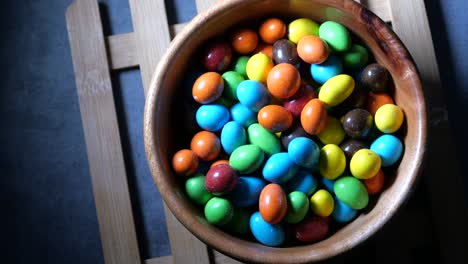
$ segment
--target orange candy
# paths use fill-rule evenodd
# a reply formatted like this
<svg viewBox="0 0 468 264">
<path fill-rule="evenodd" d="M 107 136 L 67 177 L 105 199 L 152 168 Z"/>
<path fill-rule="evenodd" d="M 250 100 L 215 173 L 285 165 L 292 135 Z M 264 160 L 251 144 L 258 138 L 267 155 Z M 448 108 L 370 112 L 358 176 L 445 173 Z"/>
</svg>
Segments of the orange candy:
<svg viewBox="0 0 468 264">
<path fill-rule="evenodd" d="M 261 192 L 259 200 L 259 210 L 262 217 L 265 221 L 269 223 L 274 224 L 280 223 L 285 216 L 287 211 L 287 203 L 286 196 L 282 189 L 280 185 L 272 183 L 265 186 Z"/>
<path fill-rule="evenodd" d="M 187 149 L 183 149 L 179 151 L 173 156 L 172 163 L 172 165 L 174 170 L 177 174 L 185 176 L 189 176 L 193 174 L 198 168 L 199 162 L 198 158 L 193 151 Z"/>
<path fill-rule="evenodd" d="M 221 146 L 219 138 L 213 133 L 208 131 L 201 131 L 194 135 L 191 142 L 191 150 L 197 155 L 199 159 L 206 161 L 211 161 L 217 158 L 221 150 Z"/>
<path fill-rule="evenodd" d="M 307 133 L 312 135 L 316 135 L 322 132 L 326 128 L 328 121 L 328 114 L 326 109 L 325 104 L 318 99 L 312 99 L 306 104 L 302 110 L 301 115 L 301 123 L 303 128 Z"/>
<path fill-rule="evenodd" d="M 229 160 L 219 160 L 215 162 L 209 167 L 211 168 L 217 165 L 224 164 L 229 165 Z"/>
<path fill-rule="evenodd" d="M 220 74 L 215 72 L 207 72 L 200 76 L 195 82 L 192 89 L 192 94 L 194 99 L 199 103 L 203 104 L 207 104 L 213 102 L 219 98 L 220 98 L 224 89 L 224 81 Z"/>
<path fill-rule="evenodd" d="M 259 33 L 262 40 L 267 43 L 272 44 L 286 35 L 287 29 L 285 24 L 282 20 L 275 18 L 271 18 L 266 20 L 262 23 L 262 24 L 259 29 Z"/>
<path fill-rule="evenodd" d="M 300 87 L 301 83 L 301 79 L 299 71 L 293 65 L 286 63 L 282 63 L 273 67 L 269 73 L 267 79 L 267 87 L 270 93 L 274 96 L 278 98 L 284 99 L 288 98 L 292 96 L 297 92 Z"/>
<path fill-rule="evenodd" d="M 270 131 L 274 133 L 281 132 L 285 131 L 292 125 L 293 117 L 291 113 L 283 107 L 278 105 L 267 105 L 261 109 L 258 113 L 258 121 L 261 126 Z"/>
<path fill-rule="evenodd" d="M 300 58 L 304 61 L 310 64 L 319 64 L 324 62 L 328 58 L 330 51 L 326 42 L 319 38 L 320 37 L 309 35 L 311 36 L 306 36 L 301 38 L 298 43 L 297 47 L 297 51 Z"/>
<path fill-rule="evenodd" d="M 376 115 L 375 114 L 380 107 L 386 104 L 394 104 L 394 102 L 391 96 L 385 93 L 379 93 L 369 92 L 368 98 L 367 101 L 367 109 L 372 115 Z"/>
<path fill-rule="evenodd" d="M 250 53 L 256 49 L 258 42 L 258 37 L 255 31 L 248 29 L 240 29 L 236 31 L 231 35 L 231 44 L 234 50 L 235 51 L 240 54 L 246 54 Z"/>
<path fill-rule="evenodd" d="M 372 195 L 380 193 L 383 187 L 385 178 L 382 169 L 380 169 L 377 174 L 373 177 L 368 179 L 363 180 L 364 185 L 367 190 L 369 195 Z"/>
<path fill-rule="evenodd" d="M 261 53 L 267 55 L 271 60 L 272 58 L 272 54 L 273 46 L 265 43 L 259 43 L 254 52 L 255 53 Z"/>
</svg>

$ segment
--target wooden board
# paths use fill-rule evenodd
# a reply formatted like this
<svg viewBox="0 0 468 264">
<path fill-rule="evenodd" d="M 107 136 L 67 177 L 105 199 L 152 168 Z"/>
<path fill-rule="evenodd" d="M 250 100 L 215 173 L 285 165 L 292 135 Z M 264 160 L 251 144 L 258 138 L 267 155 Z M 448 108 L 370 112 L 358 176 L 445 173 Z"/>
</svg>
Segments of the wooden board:
<svg viewBox="0 0 468 264">
<path fill-rule="evenodd" d="M 155 67 L 174 36 L 183 29 L 184 24 L 168 25 L 165 10 L 164 0 L 129 0 L 133 24 L 134 32 L 110 36 L 103 36 L 101 20 L 96 0 L 75 0 L 68 10 L 66 15 L 82 118 L 103 249 L 106 263 L 141 263 L 130 201 L 125 168 L 110 78 L 110 71 L 124 69 L 136 66 L 140 67 L 145 94 Z M 454 153 L 447 119 L 439 113 L 446 111 L 432 40 L 423 0 L 359 0 L 362 4 L 366 5 L 386 22 L 391 22 L 395 30 L 411 52 L 419 68 L 428 98 L 431 138 L 445 138 L 444 142 L 435 140 L 431 140 L 431 147 L 450 153 Z M 424 177 L 429 193 L 441 192 L 449 202 L 437 201 L 435 194 L 427 197 L 430 201 L 444 262 L 451 263 L 467 259 L 463 244 L 452 243 L 452 239 L 461 241 L 467 230 L 459 230 L 466 218 L 466 211 L 457 210 L 461 204 L 459 179 L 453 182 L 440 180 L 440 176 L 445 174 L 458 175 L 457 166 L 447 156 L 443 171 L 437 160 L 436 153 L 430 151 Z M 222 254 L 209 249 L 183 227 L 165 206 L 165 214 L 172 253 L 172 256 L 168 256 L 145 260 L 147 264 L 188 263 L 240 263 Z M 196 0 L 198 13 L 205 10 L 214 4 L 217 0 Z M 408 239 L 399 244 L 396 237 L 388 236 L 387 241 L 401 246 L 419 241 Z M 421 214 L 402 216 L 405 221 L 423 222 Z M 399 257 L 387 259 L 387 262 L 409 260 Z M 424 229 L 412 231 L 422 233 Z M 448 224 L 447 218 L 454 224 Z"/>
</svg>

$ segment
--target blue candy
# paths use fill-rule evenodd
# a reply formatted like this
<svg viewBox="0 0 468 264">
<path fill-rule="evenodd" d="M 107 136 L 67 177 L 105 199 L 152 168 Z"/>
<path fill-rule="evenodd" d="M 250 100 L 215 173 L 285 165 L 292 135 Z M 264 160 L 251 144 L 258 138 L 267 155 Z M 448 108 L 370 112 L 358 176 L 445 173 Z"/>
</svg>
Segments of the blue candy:
<svg viewBox="0 0 468 264">
<path fill-rule="evenodd" d="M 247 138 L 245 128 L 237 122 L 236 121 L 232 121 L 227 123 L 226 123 L 222 129 L 221 136 L 221 144 L 223 148 L 227 154 L 231 154 L 236 148 L 245 144 L 246 144 Z"/>
<path fill-rule="evenodd" d="M 236 186 L 233 191 L 229 193 L 226 197 L 237 207 L 248 207 L 253 205 L 258 204 L 261 191 L 266 186 L 266 182 L 262 179 L 257 177 L 249 176 L 242 176 L 238 178 Z"/>
<path fill-rule="evenodd" d="M 247 127 L 252 124 L 256 122 L 257 122 L 257 113 L 253 111 L 248 107 L 240 103 L 238 103 L 231 107 L 230 112 L 233 120 L 236 121 L 245 127 Z"/>
<path fill-rule="evenodd" d="M 257 240 L 261 243 L 268 246 L 279 246 L 284 242 L 285 238 L 285 232 L 283 228 L 280 224 L 271 224 L 263 220 L 260 214 L 260 212 L 256 212 L 251 216 L 250 221 L 250 228 L 252 233 Z"/>
<path fill-rule="evenodd" d="M 352 208 L 344 203 L 336 197 L 334 197 L 334 209 L 332 213 L 332 216 L 334 220 L 340 223 L 345 223 L 350 221 L 356 217 L 358 211 L 357 210 Z"/>
<path fill-rule="evenodd" d="M 400 158 L 403 152 L 403 145 L 399 138 L 389 134 L 385 134 L 376 139 L 371 145 L 370 149 L 380 156 L 382 163 L 382 167 L 386 167 L 394 165 Z"/>
<path fill-rule="evenodd" d="M 320 84 L 324 84 L 327 80 L 333 77 L 342 73 L 343 71 L 343 66 L 341 61 L 340 58 L 334 55 L 330 55 L 326 61 L 321 64 L 312 64 L 311 67 L 310 71 L 313 78 L 316 82 Z"/>
<path fill-rule="evenodd" d="M 324 177 L 321 177 L 321 182 L 327 191 L 331 193 L 332 195 L 334 192 L 334 185 L 335 181 L 333 180 L 328 179 Z"/>
<path fill-rule="evenodd" d="M 304 137 L 297 137 L 290 142 L 288 146 L 288 153 L 290 157 L 297 165 L 310 169 L 317 168 L 320 155 L 320 150 L 317 144 L 312 140 L 308 138 Z"/>
<path fill-rule="evenodd" d="M 251 80 L 245 80 L 240 83 L 237 88 L 237 96 L 240 102 L 251 109 L 253 111 L 257 112 L 263 107 L 268 104 L 270 100 L 270 96 L 268 91 L 266 87 L 261 83 L 257 81 Z"/>
<path fill-rule="evenodd" d="M 289 157 L 288 153 L 284 152 L 280 152 L 272 155 L 267 161 L 263 169 L 263 177 L 268 181 L 276 183 L 282 183 L 286 182 L 295 176 L 298 169 L 298 167 Z"/>
<path fill-rule="evenodd" d="M 308 196 L 312 195 L 317 189 L 317 180 L 308 172 L 304 170 L 299 170 L 296 174 L 287 184 L 287 186 L 290 192 L 295 191 L 299 191 L 304 193 Z"/>
<path fill-rule="evenodd" d="M 230 117 L 229 112 L 226 107 L 218 104 L 206 104 L 208 105 L 203 105 L 197 110 L 196 115 L 196 120 L 199 126 L 203 129 L 214 132 L 218 131 L 228 122 Z"/>
</svg>

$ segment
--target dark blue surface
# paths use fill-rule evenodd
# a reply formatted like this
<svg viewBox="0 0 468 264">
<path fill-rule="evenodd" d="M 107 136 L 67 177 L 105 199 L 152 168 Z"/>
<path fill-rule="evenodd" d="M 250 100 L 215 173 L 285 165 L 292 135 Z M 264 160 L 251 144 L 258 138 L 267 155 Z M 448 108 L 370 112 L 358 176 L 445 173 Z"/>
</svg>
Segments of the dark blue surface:
<svg viewBox="0 0 468 264">
<path fill-rule="evenodd" d="M 64 13 L 71 0 L 26 0 L 22 1 L 3 1 L 0 11 L 0 29 L 2 38 L 0 42 L 0 64 L 2 75 L 0 93 L 0 115 L 2 122 L 0 133 L 0 174 L 2 181 L 0 192 L 5 208 L 2 215 L 3 231 L 0 237 L 6 241 L 6 263 L 27 263 L 34 262 L 61 263 L 102 263 L 103 261 L 85 146 L 66 28 Z M 170 254 L 159 195 L 153 184 L 145 160 L 142 139 L 142 115 L 144 100 L 143 90 L 138 71 L 134 70 L 116 76 L 115 92 L 120 120 L 124 121 L 122 138 L 125 148 L 134 208 L 143 258 Z M 468 160 L 468 155 L 465 151 L 468 147 L 466 117 L 468 113 L 468 80 L 466 72 L 468 68 L 468 21 L 465 14 L 468 7 L 468 2 L 464 0 L 440 1 L 427 1 L 428 11 L 448 104 L 449 118 L 454 129 L 460 160 Z M 115 34 L 132 31 L 129 8 L 126 0 L 108 0 L 103 2 L 110 17 L 110 28 L 105 31 Z M 166 1 L 170 23 L 188 21 L 196 12 L 193 1 Z M 462 171 L 467 171 L 466 162 Z"/>
</svg>

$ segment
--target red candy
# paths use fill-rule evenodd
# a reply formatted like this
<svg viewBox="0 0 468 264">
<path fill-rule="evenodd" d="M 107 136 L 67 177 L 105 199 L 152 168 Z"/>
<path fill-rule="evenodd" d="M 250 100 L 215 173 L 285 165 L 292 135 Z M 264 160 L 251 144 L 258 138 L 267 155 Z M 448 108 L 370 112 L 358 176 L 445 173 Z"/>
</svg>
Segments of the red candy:
<svg viewBox="0 0 468 264">
<path fill-rule="evenodd" d="M 237 183 L 238 175 L 236 171 L 232 169 L 229 165 L 223 164 L 218 164 L 218 165 L 211 167 L 209 171 L 207 172 L 205 180 L 205 187 L 207 191 L 212 193 L 215 195 L 222 195 L 228 193 L 234 189 Z"/>
<path fill-rule="evenodd" d="M 231 48 L 229 44 L 224 42 L 214 42 L 206 47 L 202 54 L 202 63 L 207 70 L 212 71 L 224 72 L 229 66 L 231 62 L 232 56 L 232 52 Z"/>
<path fill-rule="evenodd" d="M 316 216 L 314 216 L 305 219 L 298 224 L 294 226 L 294 231 L 296 239 L 303 242 L 309 242 L 307 243 L 315 242 L 319 241 L 323 239 L 327 236 L 329 229 L 329 219 Z"/>
<path fill-rule="evenodd" d="M 311 99 L 317 98 L 317 94 L 313 87 L 309 84 L 303 82 L 298 92 L 292 97 L 286 101 L 285 101 L 283 105 L 295 118 L 299 118 L 304 107 Z"/>
</svg>

